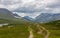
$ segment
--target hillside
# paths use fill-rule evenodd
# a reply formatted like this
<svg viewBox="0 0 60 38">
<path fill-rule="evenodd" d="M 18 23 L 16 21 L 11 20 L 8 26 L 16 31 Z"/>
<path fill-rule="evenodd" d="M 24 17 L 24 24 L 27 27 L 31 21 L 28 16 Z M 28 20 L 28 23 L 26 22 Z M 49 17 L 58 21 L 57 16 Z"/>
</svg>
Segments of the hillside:
<svg viewBox="0 0 60 38">
<path fill-rule="evenodd" d="M 18 21 L 18 20 L 4 20 L 4 19 L 0 19 L 0 24 L 3 24 L 3 23 L 9 23 L 9 25 L 4 26 L 0 27 L 0 38 L 28 38 L 28 37 L 31 37 L 31 32 L 33 36 L 32 37 L 34 37 L 34 38 L 43 38 L 46 37 L 47 33 L 49 34 L 49 38 L 60 38 L 59 34 L 60 35 L 60 30 L 59 27 L 57 25 L 60 25 L 59 23 L 60 21 L 58 20 L 58 21 L 53 21 L 48 23 L 43 23 L 42 25 L 41 23 L 34 23 L 34 22 L 29 22 L 29 21 L 22 21 L 23 19 L 21 21 Z M 39 34 L 39 31 L 41 32 L 42 31 L 42 34 Z M 58 24 L 56 25 L 56 24 Z M 25 36 L 23 37 L 23 36 Z M 48 31 L 47 30 L 48 30 Z M 50 33 L 49 33 L 50 32 Z"/>
<path fill-rule="evenodd" d="M 47 29 L 48 31 L 49 29 L 50 34 L 49 38 L 60 38 L 60 20 L 55 20 L 57 21 L 52 21 L 47 23 L 41 24 L 41 25 Z"/>
<path fill-rule="evenodd" d="M 7 9 L 3 8 L 0 8 L 0 18 L 8 19 L 8 18 L 12 19 L 10 18 L 14 18 L 14 15 L 13 17 L 12 12 Z"/>
<path fill-rule="evenodd" d="M 35 22 L 44 22 L 42 23 L 47 22 L 58 20 L 60 20 L 60 13 L 55 13 L 57 14 L 53 13 L 41 13 L 40 15 L 36 17 Z"/>
<path fill-rule="evenodd" d="M 37 23 L 37 22 L 28 21 L 27 20 L 20 17 L 20 18 L 15 18 L 14 15 L 12 15 L 12 13 L 10 11 L 7 10 L 6 12 L 6 9 L 3 9 L 0 12 L 1 15 L 0 15 L 0 38 L 60 38 L 60 20 L 57 21 L 52 21 L 47 23 Z M 5 23 L 7 23 L 8 25 L 6 25 Z M 16 17 L 17 15 L 15 15 Z M 2 11 L 3 10 L 3 11 Z M 4 25 L 5 24 L 5 25 Z M 23 37 L 24 36 L 24 37 Z"/>
<path fill-rule="evenodd" d="M 43 24 L 46 25 L 46 29 L 48 27 L 49 28 L 50 26 L 50 29 L 56 29 L 54 30 L 59 29 L 60 31 L 60 20 L 55 20 L 57 21 L 53 21 Z"/>
<path fill-rule="evenodd" d="M 27 38 L 27 37 L 29 34 L 27 24 L 26 26 L 25 22 L 21 21 L 20 22 L 18 21 L 6 20 L 1 20 L 0 18 L 0 24 L 8 23 L 10 25 L 3 26 L 1 27 L 0 25 L 0 38 L 23 38 Z M 26 23 L 27 23 L 27 22 L 26 21 Z M 24 36 L 25 37 L 23 37 L 23 36 Z"/>
</svg>

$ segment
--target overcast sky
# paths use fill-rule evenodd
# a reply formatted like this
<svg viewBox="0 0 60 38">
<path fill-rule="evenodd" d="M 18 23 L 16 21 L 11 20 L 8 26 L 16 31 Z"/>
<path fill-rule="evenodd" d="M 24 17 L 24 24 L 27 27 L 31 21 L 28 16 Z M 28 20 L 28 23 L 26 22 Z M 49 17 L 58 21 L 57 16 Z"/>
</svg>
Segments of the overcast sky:
<svg viewBox="0 0 60 38">
<path fill-rule="evenodd" d="M 0 8 L 6 8 L 10 10 L 11 11 L 19 12 L 23 13 L 22 12 L 31 14 L 30 17 L 33 13 L 35 15 L 33 16 L 38 15 L 41 13 L 60 13 L 60 0 L 0 0 Z"/>
</svg>

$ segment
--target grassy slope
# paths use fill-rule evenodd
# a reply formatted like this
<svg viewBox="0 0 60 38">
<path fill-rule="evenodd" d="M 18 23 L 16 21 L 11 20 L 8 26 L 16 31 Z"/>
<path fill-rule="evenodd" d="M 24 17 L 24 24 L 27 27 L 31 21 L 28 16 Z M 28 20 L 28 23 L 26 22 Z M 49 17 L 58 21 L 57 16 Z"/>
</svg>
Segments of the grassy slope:
<svg viewBox="0 0 60 38">
<path fill-rule="evenodd" d="M 56 21 L 54 21 L 47 23 L 43 24 L 42 26 L 43 26 L 50 31 L 50 37 L 48 38 L 60 38 L 60 20 Z"/>
<path fill-rule="evenodd" d="M 19 21 L 15 19 L 11 21 L 12 20 L 6 20 L 2 19 L 4 20 L 0 19 L 0 23 L 6 23 L 6 22 L 10 24 L 7 26 L 0 27 L 0 38 L 28 38 L 29 36 L 28 26 L 32 28 L 34 34 L 34 38 L 43 38 L 45 36 L 38 34 L 37 33 L 38 28 L 35 26 L 38 24 L 31 22 L 23 21 L 21 20 Z M 50 31 L 50 34 L 49 38 L 60 38 L 60 30 L 59 26 L 60 28 L 59 24 L 60 26 L 60 21 L 54 21 L 52 22 L 47 23 L 43 24 L 38 23 L 40 24 L 40 25 L 44 27 Z M 8 26 L 12 26 L 13 27 L 8 27 Z"/>
<path fill-rule="evenodd" d="M 49 38 L 60 38 L 60 20 L 56 21 L 54 21 L 46 23 L 41 23 L 43 24 L 39 23 L 38 22 L 39 25 L 45 27 L 48 31 L 49 29 L 50 34 Z M 31 27 L 33 30 L 35 37 L 36 38 L 44 38 L 44 36 L 39 34 L 37 34 L 38 28 L 36 26 L 38 25 L 35 23 L 34 22 L 31 26 Z M 32 25 L 33 25 L 33 26 L 32 27 Z"/>
<path fill-rule="evenodd" d="M 0 27 L 0 38 L 28 38 L 28 36 L 29 34 L 27 25 L 21 20 L 20 22 L 18 21 L 5 20 L 0 20 L 0 23 L 9 23 L 9 25 L 7 26 Z M 12 26 L 13 27 L 8 27 L 8 26 Z M 27 23 L 27 22 L 26 21 L 26 23 Z"/>
</svg>

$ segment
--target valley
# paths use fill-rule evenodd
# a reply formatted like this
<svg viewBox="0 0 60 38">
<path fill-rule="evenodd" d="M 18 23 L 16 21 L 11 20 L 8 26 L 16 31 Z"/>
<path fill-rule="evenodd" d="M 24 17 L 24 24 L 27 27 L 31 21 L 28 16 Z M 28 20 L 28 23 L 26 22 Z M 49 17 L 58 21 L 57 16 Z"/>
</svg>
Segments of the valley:
<svg viewBox="0 0 60 38">
<path fill-rule="evenodd" d="M 3 20 L 4 21 L 0 20 L 0 23 L 6 23 L 7 21 L 10 24 L 6 26 L 0 27 L 0 38 L 60 38 L 60 30 L 59 27 L 56 26 L 56 24 L 59 25 L 58 23 L 60 22 L 59 20 L 58 21 L 49 22 L 49 23 L 34 23 L 34 22 L 28 22 L 28 21 L 23 22 L 23 21 L 20 22 L 20 21 Z M 55 24 L 55 23 L 57 23 Z M 52 26 L 52 25 L 54 25 Z M 54 24 L 55 24 L 55 25 Z M 54 28 L 55 27 L 55 28 Z"/>
<path fill-rule="evenodd" d="M 60 17 L 60 14 L 50 14 L 48 13 L 48 14 L 47 13 L 45 14 L 45 13 L 41 14 L 41 16 L 38 16 L 35 20 L 27 16 L 23 18 L 17 15 L 17 14 L 14 14 L 8 10 L 8 9 L 0 8 L 0 38 L 60 38 L 60 20 L 59 19 L 60 19 L 59 17 Z M 16 17 L 18 17 L 17 19 Z M 53 18 L 53 17 L 55 17 Z M 36 21 L 35 21 L 36 20 Z"/>
</svg>

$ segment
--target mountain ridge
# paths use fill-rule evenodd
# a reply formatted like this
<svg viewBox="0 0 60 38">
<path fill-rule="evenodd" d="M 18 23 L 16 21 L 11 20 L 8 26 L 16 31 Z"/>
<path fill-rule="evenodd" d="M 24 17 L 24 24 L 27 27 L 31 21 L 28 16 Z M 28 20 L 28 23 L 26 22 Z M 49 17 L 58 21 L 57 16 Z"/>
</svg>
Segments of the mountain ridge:
<svg viewBox="0 0 60 38">
<path fill-rule="evenodd" d="M 3 8 L 0 8 L 0 18 L 14 18 L 14 16 L 13 16 L 12 12 L 7 9 Z"/>
<path fill-rule="evenodd" d="M 55 14 L 53 13 L 42 13 L 41 15 L 37 16 L 35 21 L 40 22 L 47 22 L 56 20 L 60 20 L 60 13 Z"/>
</svg>

